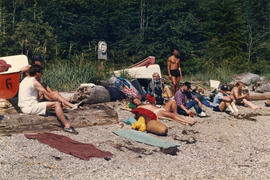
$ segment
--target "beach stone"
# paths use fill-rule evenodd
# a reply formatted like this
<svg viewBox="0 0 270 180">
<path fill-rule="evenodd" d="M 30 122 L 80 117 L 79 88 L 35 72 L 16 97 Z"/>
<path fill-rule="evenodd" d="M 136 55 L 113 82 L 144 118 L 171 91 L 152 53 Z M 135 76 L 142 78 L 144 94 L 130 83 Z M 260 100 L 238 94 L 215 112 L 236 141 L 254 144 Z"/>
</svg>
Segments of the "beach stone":
<svg viewBox="0 0 270 180">
<path fill-rule="evenodd" d="M 232 76 L 232 79 L 235 81 L 240 81 L 244 83 L 246 85 L 251 85 L 252 83 L 264 80 L 264 78 L 259 76 L 259 75 L 251 73 L 240 73 L 242 74 L 237 74 Z"/>
<path fill-rule="evenodd" d="M 270 83 L 263 83 L 262 85 L 261 83 L 261 87 L 260 85 L 256 90 L 256 92 L 262 93 L 266 92 L 270 92 Z"/>
</svg>

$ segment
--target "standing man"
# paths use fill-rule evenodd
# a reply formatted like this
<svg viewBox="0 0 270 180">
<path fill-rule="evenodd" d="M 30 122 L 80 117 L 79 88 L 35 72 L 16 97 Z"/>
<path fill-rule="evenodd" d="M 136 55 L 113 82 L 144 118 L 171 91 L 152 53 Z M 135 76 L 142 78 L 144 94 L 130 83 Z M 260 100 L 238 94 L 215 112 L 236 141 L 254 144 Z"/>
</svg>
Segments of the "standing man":
<svg viewBox="0 0 270 180">
<path fill-rule="evenodd" d="M 54 109 L 56 113 L 57 118 L 61 121 L 64 126 L 63 130 L 70 133 L 77 134 L 79 133 L 69 124 L 69 123 L 66 119 L 63 112 L 61 104 L 59 101 L 48 101 L 40 102 L 39 99 L 39 92 L 41 92 L 46 96 L 52 99 L 57 99 L 54 94 L 49 92 L 42 86 L 40 82 L 42 75 L 42 70 L 41 66 L 35 64 L 31 66 L 29 71 L 29 75 L 24 78 L 20 84 L 19 91 L 19 96 L 18 105 L 23 113 L 28 114 L 45 115 L 48 110 Z"/>
<path fill-rule="evenodd" d="M 172 90 L 173 96 L 175 93 L 178 89 L 179 85 L 179 81 L 183 79 L 180 65 L 179 51 L 176 49 L 174 49 L 173 52 L 172 56 L 169 57 L 167 61 L 167 67 L 169 78 L 171 79 L 172 83 Z"/>
<path fill-rule="evenodd" d="M 195 115 L 188 109 L 191 109 L 193 107 L 195 108 L 197 115 L 201 117 L 205 117 L 206 115 L 202 110 L 202 104 L 195 96 L 191 94 L 190 89 L 191 89 L 191 85 L 189 82 L 185 82 L 180 89 L 176 92 L 174 97 L 177 105 L 177 112 L 182 115 L 191 116 L 191 117 Z M 188 99 L 190 99 L 189 103 L 188 100 Z"/>
</svg>

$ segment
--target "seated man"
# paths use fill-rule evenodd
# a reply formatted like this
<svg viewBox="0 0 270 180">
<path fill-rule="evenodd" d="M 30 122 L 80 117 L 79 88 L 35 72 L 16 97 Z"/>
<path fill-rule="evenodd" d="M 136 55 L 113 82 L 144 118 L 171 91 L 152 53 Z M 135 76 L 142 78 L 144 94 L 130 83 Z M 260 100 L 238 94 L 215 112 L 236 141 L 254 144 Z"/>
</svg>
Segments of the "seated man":
<svg viewBox="0 0 270 180">
<path fill-rule="evenodd" d="M 57 101 L 61 102 L 63 106 L 66 106 L 74 110 L 78 108 L 79 104 L 72 104 L 66 99 L 62 96 L 61 95 L 58 91 L 52 91 L 48 85 L 40 82 L 43 87 L 50 93 L 53 94 L 54 99 L 52 99 L 41 92 L 39 90 L 39 101 L 47 100 L 48 101 Z M 32 65 L 38 65 L 42 67 L 44 65 L 44 61 L 42 57 L 38 55 L 34 55 L 36 56 L 33 56 Z M 29 72 L 31 65 L 30 65 L 21 69 L 21 73 L 22 73 L 24 79 L 27 76 L 29 76 Z"/>
<path fill-rule="evenodd" d="M 206 115 L 202 110 L 202 103 L 193 95 L 188 91 L 191 89 L 191 85 L 189 82 L 185 82 L 180 89 L 176 92 L 174 97 L 178 107 L 177 108 L 178 113 L 187 116 L 193 116 L 193 114 L 189 109 L 193 107 L 195 108 L 197 114 L 201 117 L 205 117 Z M 189 98 L 190 99 L 192 100 L 189 102 L 187 102 Z"/>
<path fill-rule="evenodd" d="M 52 99 L 56 99 L 58 98 L 53 96 L 55 95 L 46 90 L 40 83 L 40 82 L 42 75 L 42 70 L 41 66 L 37 65 L 32 65 L 30 68 L 29 72 L 29 76 L 25 77 L 20 84 L 19 90 L 19 94 L 18 105 L 23 113 L 30 114 L 45 115 L 47 110 L 48 111 L 52 109 L 55 109 L 57 118 L 62 122 L 64 126 L 63 130 L 71 133 L 78 134 L 78 132 L 72 127 L 70 125 L 65 118 L 61 105 L 61 103 L 57 101 L 47 102 L 39 102 L 38 99 L 38 92 L 41 92 L 48 97 Z"/>
<path fill-rule="evenodd" d="M 191 93 L 198 99 L 199 99 L 202 104 L 208 107 L 213 108 L 213 107 L 210 103 L 205 97 L 206 96 L 204 96 L 200 93 L 204 91 L 203 90 L 202 88 L 195 87 L 197 88 L 193 89 Z"/>
<path fill-rule="evenodd" d="M 242 89 L 244 84 L 240 81 L 239 82 L 238 81 L 233 89 L 232 89 L 231 93 L 232 99 L 233 97 L 236 102 L 236 104 L 243 104 L 253 109 L 260 109 L 260 107 L 252 103 L 246 99 L 249 95 L 249 93 L 245 94 L 242 93 Z"/>
<path fill-rule="evenodd" d="M 133 102 L 138 108 L 142 108 L 147 109 L 151 111 L 157 115 L 157 117 L 161 117 L 170 118 L 180 123 L 187 125 L 192 125 L 196 123 L 196 122 L 193 118 L 181 117 L 177 114 L 177 106 L 175 101 L 173 100 L 168 101 L 165 105 L 164 108 L 160 108 L 154 105 L 150 104 L 142 104 L 142 103 L 138 98 L 134 98 L 133 101 Z"/>
<path fill-rule="evenodd" d="M 164 104 L 164 97 L 166 97 L 171 98 L 172 94 L 169 87 L 163 84 L 162 83 L 160 77 L 158 73 L 155 73 L 151 76 L 153 76 L 152 80 L 149 84 L 147 90 L 147 95 L 148 101 L 152 104 L 156 104 L 160 105 Z"/>
<path fill-rule="evenodd" d="M 226 110 L 227 106 L 229 108 L 232 113 L 238 113 L 238 110 L 235 105 L 235 100 L 230 96 L 228 96 L 227 91 L 228 91 L 228 87 L 224 85 L 222 85 L 220 89 L 220 91 L 214 98 L 213 102 L 214 106 L 213 110 L 218 112 L 222 112 Z"/>
</svg>

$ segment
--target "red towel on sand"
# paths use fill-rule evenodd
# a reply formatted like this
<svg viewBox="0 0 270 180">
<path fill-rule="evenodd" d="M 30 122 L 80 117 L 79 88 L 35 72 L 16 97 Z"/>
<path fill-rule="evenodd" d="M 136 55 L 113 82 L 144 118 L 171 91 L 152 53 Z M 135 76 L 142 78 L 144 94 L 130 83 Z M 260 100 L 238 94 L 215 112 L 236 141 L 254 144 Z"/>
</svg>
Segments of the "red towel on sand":
<svg viewBox="0 0 270 180">
<path fill-rule="evenodd" d="M 135 114 L 137 119 L 141 116 L 143 116 L 145 120 L 146 124 L 151 120 L 157 120 L 157 118 L 156 114 L 155 114 L 151 111 L 147 109 L 143 108 L 135 108 L 137 109 L 132 109 L 131 113 L 132 112 L 134 114 Z"/>
<path fill-rule="evenodd" d="M 36 134 L 25 134 L 25 137 L 29 139 L 36 139 L 40 142 L 48 145 L 53 148 L 57 149 L 62 152 L 68 154 L 69 154 L 84 160 L 88 160 L 92 157 L 102 158 L 109 157 L 113 156 L 113 154 L 109 152 L 102 151 L 98 149 L 93 145 L 91 144 L 87 144 L 76 141 L 73 140 L 65 136 L 55 134 L 51 133 L 40 133 Z"/>
</svg>

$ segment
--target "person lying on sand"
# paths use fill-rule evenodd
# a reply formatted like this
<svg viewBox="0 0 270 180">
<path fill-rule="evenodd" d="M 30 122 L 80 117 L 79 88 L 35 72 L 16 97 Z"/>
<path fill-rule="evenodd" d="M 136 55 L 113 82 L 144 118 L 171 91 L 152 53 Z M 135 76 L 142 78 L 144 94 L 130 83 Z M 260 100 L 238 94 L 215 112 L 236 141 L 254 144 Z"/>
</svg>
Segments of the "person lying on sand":
<svg viewBox="0 0 270 180">
<path fill-rule="evenodd" d="M 231 92 L 231 96 L 236 102 L 236 104 L 241 104 L 239 105 L 243 104 L 253 109 L 260 109 L 260 107 L 252 103 L 245 98 L 248 98 L 249 97 L 249 93 L 243 94 L 242 92 L 243 84 L 244 86 L 243 82 L 239 81 L 238 81 L 235 86 L 232 90 Z"/>
<path fill-rule="evenodd" d="M 79 102 L 78 104 L 74 104 L 70 103 L 67 99 L 62 96 L 61 95 L 58 91 L 52 91 L 50 87 L 47 84 L 40 82 L 44 89 L 45 89 L 51 94 L 52 94 L 54 99 L 52 99 L 45 94 L 39 91 L 39 101 L 57 101 L 61 102 L 63 106 L 66 106 L 72 109 L 73 110 L 77 109 L 79 105 Z M 38 65 L 42 67 L 43 67 L 44 63 L 44 61 L 42 57 L 38 55 L 34 55 L 32 61 L 32 65 Z M 28 76 L 29 76 L 29 71 L 31 67 L 31 65 L 29 65 L 21 69 L 21 73 L 23 77 L 24 78 Z"/>
<path fill-rule="evenodd" d="M 233 114 L 236 113 L 237 115 L 238 111 L 238 110 L 235 105 L 235 101 L 234 98 L 233 98 L 227 94 L 228 90 L 228 87 L 226 85 L 222 85 L 220 89 L 220 92 L 214 97 L 213 104 L 214 105 L 213 110 L 219 112 L 224 112 L 227 108 L 228 107 Z"/>
<path fill-rule="evenodd" d="M 45 89 L 40 83 L 40 82 L 42 75 L 42 67 L 38 65 L 32 65 L 30 68 L 29 72 L 29 76 L 25 77 L 20 84 L 19 89 L 18 101 L 18 105 L 23 113 L 28 114 L 45 115 L 47 110 L 48 111 L 52 109 L 55 109 L 56 115 L 58 119 L 62 122 L 64 126 L 63 130 L 70 133 L 77 134 L 79 133 L 67 122 L 62 109 L 61 104 L 59 101 L 43 102 L 39 102 L 38 99 L 38 92 L 42 92 L 45 95 L 51 99 L 56 99 L 58 98 L 53 96 L 55 95 Z"/>
<path fill-rule="evenodd" d="M 157 117 L 161 117 L 170 118 L 180 123 L 187 125 L 192 125 L 196 123 L 196 122 L 193 118 L 185 117 L 180 117 L 177 112 L 177 106 L 175 101 L 173 100 L 168 101 L 165 105 L 164 108 L 160 108 L 154 105 L 150 104 L 142 104 L 142 103 L 138 98 L 134 98 L 132 102 L 139 108 L 143 108 L 152 111 L 155 115 L 156 113 Z"/>
</svg>

